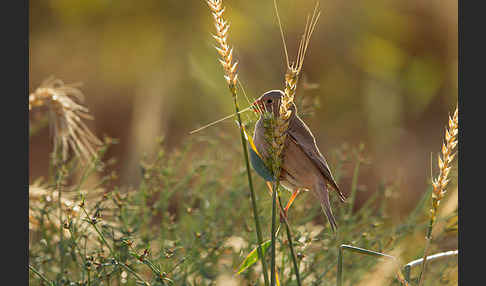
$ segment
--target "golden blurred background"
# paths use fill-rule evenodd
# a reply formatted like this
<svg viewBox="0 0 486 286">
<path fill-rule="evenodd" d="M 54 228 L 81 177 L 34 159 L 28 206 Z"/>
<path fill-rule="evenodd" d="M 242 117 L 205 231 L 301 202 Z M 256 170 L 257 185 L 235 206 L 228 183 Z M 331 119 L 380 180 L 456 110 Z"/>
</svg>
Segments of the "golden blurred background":
<svg viewBox="0 0 486 286">
<path fill-rule="evenodd" d="M 83 82 L 81 89 L 86 94 L 86 104 L 96 119 L 88 124 L 100 138 L 105 134 L 121 140 L 109 152 L 108 156 L 118 158 L 119 183 L 136 185 L 139 179 L 139 163 L 144 153 L 150 154 L 156 146 L 156 136 L 165 135 L 168 150 L 176 148 L 189 137 L 188 132 L 202 125 L 232 113 L 233 106 L 214 47 L 212 18 L 205 1 L 152 0 L 134 1 L 86 0 L 46 0 L 30 2 L 30 50 L 29 83 L 31 92 L 48 76 L 53 75 L 67 82 Z M 314 116 L 305 119 L 312 130 L 324 155 L 346 142 L 353 147 L 362 142 L 373 163 L 362 168 L 359 184 L 373 191 L 379 183 L 400 179 L 400 191 L 405 194 L 399 209 L 405 209 L 415 203 L 414 199 L 426 190 L 431 171 L 431 152 L 435 161 L 440 148 L 448 116 L 456 106 L 458 91 L 458 14 L 457 1 L 388 0 L 354 1 L 321 0 L 322 15 L 310 43 L 304 66 L 304 76 L 309 83 L 317 84 L 319 88 L 309 91 L 319 99 L 320 105 Z M 226 15 L 231 24 L 229 40 L 235 49 L 235 56 L 239 63 L 239 76 L 249 96 L 256 98 L 267 90 L 283 88 L 284 62 L 283 50 L 272 0 L 264 1 L 225 1 Z M 315 1 L 278 1 L 290 56 L 295 55 L 299 38 L 304 28 L 306 15 L 312 11 Z M 49 154 L 52 148 L 47 127 L 30 139 L 30 181 L 47 174 Z M 237 129 L 231 119 L 203 131 L 206 135 L 225 133 L 239 140 Z M 249 104 L 240 97 L 241 106 L 245 107 Z M 343 178 L 345 187 L 351 178 Z"/>
</svg>

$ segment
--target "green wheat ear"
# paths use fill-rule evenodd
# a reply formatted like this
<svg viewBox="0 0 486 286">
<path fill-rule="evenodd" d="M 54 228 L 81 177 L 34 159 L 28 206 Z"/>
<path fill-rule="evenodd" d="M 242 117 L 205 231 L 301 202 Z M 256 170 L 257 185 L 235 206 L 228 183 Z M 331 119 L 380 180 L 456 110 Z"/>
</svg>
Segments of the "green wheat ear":
<svg viewBox="0 0 486 286">
<path fill-rule="evenodd" d="M 248 142 L 250 162 L 253 168 L 257 173 L 259 175 L 265 180 L 270 182 L 274 182 L 275 178 L 272 171 L 265 163 L 263 159 L 256 148 L 256 147 L 251 136 L 249 136 L 245 129 L 243 125 L 241 125 L 241 128 L 245 136 L 245 138 Z"/>
</svg>

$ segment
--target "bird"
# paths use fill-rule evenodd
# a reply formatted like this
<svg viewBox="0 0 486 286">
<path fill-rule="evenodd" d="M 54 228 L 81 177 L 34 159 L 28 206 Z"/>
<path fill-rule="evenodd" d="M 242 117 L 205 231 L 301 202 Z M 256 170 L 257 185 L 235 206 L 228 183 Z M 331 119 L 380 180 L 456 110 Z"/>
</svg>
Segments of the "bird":
<svg viewBox="0 0 486 286">
<path fill-rule="evenodd" d="M 292 201 L 301 190 L 310 191 L 320 203 L 321 207 L 329 222 L 333 232 L 337 231 L 337 225 L 336 220 L 333 214 L 329 200 L 329 187 L 336 192 L 341 202 L 345 201 L 346 197 L 341 191 L 334 178 L 327 162 L 317 146 L 315 138 L 309 128 L 301 118 L 297 115 L 297 108 L 292 101 L 290 108 L 291 114 L 288 119 L 289 123 L 282 153 L 282 160 L 280 172 L 280 182 L 283 187 L 292 193 Z M 260 115 L 254 129 L 253 140 L 256 150 L 265 162 L 269 159 L 270 153 L 270 146 L 265 137 L 264 116 L 262 110 L 273 112 L 274 116 L 279 116 L 280 104 L 282 98 L 285 93 L 280 90 L 270 90 L 262 95 L 253 102 L 254 110 Z M 261 172 L 256 171 L 262 176 Z"/>
</svg>

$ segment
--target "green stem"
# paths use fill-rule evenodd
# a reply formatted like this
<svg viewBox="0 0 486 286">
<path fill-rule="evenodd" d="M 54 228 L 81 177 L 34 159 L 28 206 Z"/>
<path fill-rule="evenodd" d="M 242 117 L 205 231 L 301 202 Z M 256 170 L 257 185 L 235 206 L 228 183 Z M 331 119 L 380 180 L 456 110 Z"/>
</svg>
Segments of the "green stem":
<svg viewBox="0 0 486 286">
<path fill-rule="evenodd" d="M 95 224 L 90 222 L 90 223 L 93 227 L 100 237 L 102 241 L 108 248 L 112 257 L 114 258 L 116 262 L 124 268 L 138 279 L 143 282 L 146 286 L 150 286 L 150 284 L 144 280 L 134 271 L 127 265 L 125 263 L 118 261 L 117 257 L 114 252 L 111 246 L 109 245 L 101 231 L 99 230 Z M 88 220 L 90 220 L 89 214 L 88 213 L 84 207 L 85 206 L 81 206 L 81 208 L 87 217 Z M 89 275 L 88 273 L 88 277 L 89 279 Z"/>
<path fill-rule="evenodd" d="M 342 286 L 342 257 L 343 251 L 341 247 L 339 245 L 338 248 L 338 262 L 337 279 L 337 286 Z"/>
<path fill-rule="evenodd" d="M 430 232 L 431 234 L 431 227 L 429 227 L 428 234 L 426 240 L 423 257 L 421 265 L 421 271 L 419 277 L 419 281 L 418 286 L 420 286 L 423 284 L 425 273 L 426 268 L 427 256 L 428 250 L 430 245 L 431 237 L 429 234 Z"/>
<path fill-rule="evenodd" d="M 58 198 L 59 220 L 59 233 L 60 239 L 59 243 L 60 259 L 60 267 L 61 275 L 64 275 L 64 260 L 63 229 L 62 208 L 62 186 L 63 174 L 64 170 L 63 169 L 64 165 L 63 164 L 59 165 L 55 164 L 57 165 L 57 177 L 56 188 L 58 192 Z"/>
<path fill-rule="evenodd" d="M 53 283 L 48 280 L 48 279 L 32 266 L 29 264 L 28 266 L 30 270 L 34 273 L 46 283 L 49 285 L 53 285 Z"/>
<path fill-rule="evenodd" d="M 424 250 L 422 265 L 421 270 L 419 277 L 419 281 L 418 286 L 420 286 L 423 284 L 425 277 L 424 279 L 425 274 L 427 258 L 428 251 L 432 237 L 432 232 L 435 221 L 435 214 L 431 216 L 431 217 L 428 228 L 427 227 L 426 240 Z"/>
<path fill-rule="evenodd" d="M 115 252 L 114 254 L 113 250 L 106 240 L 104 236 L 94 223 L 92 223 L 88 213 L 84 207 L 83 205 L 81 208 L 87 217 L 88 220 L 90 220 L 90 223 L 93 227 L 100 237 L 102 241 L 108 248 L 112 257 L 116 259 Z"/>
<path fill-rule="evenodd" d="M 144 279 L 140 277 L 138 273 L 137 273 L 125 264 L 124 263 L 120 263 L 120 265 L 133 275 L 138 279 L 143 282 L 144 285 L 149 286 L 150 286 L 150 284 L 144 280 Z"/>
<path fill-rule="evenodd" d="M 245 163 L 246 165 L 247 174 L 250 191 L 251 200 L 256 229 L 258 246 L 257 249 L 258 255 L 262 264 L 262 269 L 265 285 L 265 286 L 269 285 L 267 269 L 266 263 L 263 254 L 261 247 L 263 241 L 258 212 L 255 193 L 253 185 L 252 179 L 248 157 L 248 153 L 247 146 L 244 134 L 242 128 L 240 128 L 240 134 Z M 237 102 L 236 89 L 229 87 L 233 95 L 235 110 L 237 115 L 237 119 L 240 126 L 242 126 L 241 117 L 239 113 L 239 108 Z"/>
<path fill-rule="evenodd" d="M 299 272 L 298 265 L 293 246 L 293 242 L 289 224 L 287 219 L 284 215 L 284 220 L 283 220 L 286 227 L 287 239 L 288 239 L 290 251 L 293 262 L 294 269 L 298 286 L 302 285 L 301 284 L 300 279 L 300 274 Z M 279 203 L 280 205 L 280 209 L 283 210 L 283 207 L 280 198 L 280 196 L 278 196 Z M 286 213 L 282 214 L 285 215 L 285 214 Z"/>
<path fill-rule="evenodd" d="M 356 164 L 353 175 L 351 188 L 350 203 L 348 209 L 348 214 L 351 215 L 355 200 L 357 190 L 357 186 L 360 163 L 362 163 L 358 157 Z"/>
<path fill-rule="evenodd" d="M 276 252 L 275 254 L 276 234 L 276 204 L 277 190 L 279 186 L 279 179 L 275 180 L 274 185 L 272 192 L 272 216 L 271 237 L 271 286 L 275 286 L 276 280 L 275 272 L 276 270 L 275 260 Z"/>
<path fill-rule="evenodd" d="M 74 226 L 73 224 L 69 226 L 69 230 L 71 241 L 75 249 L 74 251 L 76 251 L 77 249 L 82 264 L 79 264 L 78 262 L 78 268 L 79 266 L 82 270 L 82 279 L 84 282 L 85 273 L 85 269 L 84 265 L 86 264 L 85 257 L 86 256 L 83 257 L 81 250 L 79 247 L 78 243 L 74 230 Z M 76 262 L 78 261 L 76 258 Z"/>
</svg>

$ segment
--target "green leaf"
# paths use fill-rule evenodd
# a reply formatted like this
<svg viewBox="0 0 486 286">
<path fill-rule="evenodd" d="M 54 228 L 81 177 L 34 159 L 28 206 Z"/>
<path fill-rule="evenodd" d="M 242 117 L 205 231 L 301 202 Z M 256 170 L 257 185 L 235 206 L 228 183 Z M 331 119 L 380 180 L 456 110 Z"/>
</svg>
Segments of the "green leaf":
<svg viewBox="0 0 486 286">
<path fill-rule="evenodd" d="M 259 260 L 258 253 L 257 249 L 259 248 L 257 247 L 251 251 L 244 260 L 240 266 L 238 270 L 237 274 L 239 274 L 252 265 Z M 262 254 L 264 258 L 266 251 L 270 245 L 271 243 L 271 239 L 267 241 L 261 244 Z"/>
</svg>

